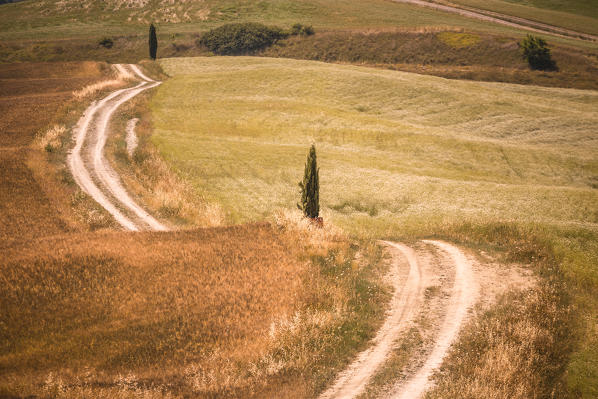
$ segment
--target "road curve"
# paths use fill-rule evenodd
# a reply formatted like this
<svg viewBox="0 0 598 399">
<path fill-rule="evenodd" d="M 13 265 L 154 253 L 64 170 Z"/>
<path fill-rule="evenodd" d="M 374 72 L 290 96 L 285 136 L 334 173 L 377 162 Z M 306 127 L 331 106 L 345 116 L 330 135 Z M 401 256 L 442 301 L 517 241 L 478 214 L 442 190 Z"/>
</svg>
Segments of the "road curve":
<svg viewBox="0 0 598 399">
<path fill-rule="evenodd" d="M 392 254 L 392 263 L 390 275 L 394 285 L 394 292 L 391 302 L 391 307 L 383 325 L 372 342 L 372 346 L 359 354 L 354 362 L 343 372 L 339 376 L 334 384 L 319 397 L 323 399 L 335 399 L 355 397 L 362 393 L 371 378 L 379 367 L 383 364 L 390 352 L 393 344 L 400 333 L 404 331 L 420 306 L 422 289 L 421 272 L 415 253 L 412 249 L 402 244 L 383 241 Z M 398 278 L 400 264 L 403 257 L 407 260 L 409 267 L 409 273 L 405 285 L 401 286 Z"/>
<path fill-rule="evenodd" d="M 334 384 L 319 397 L 323 399 L 347 399 L 356 397 L 363 393 L 371 378 L 384 363 L 389 355 L 397 338 L 410 327 L 410 323 L 423 308 L 423 294 L 424 282 L 428 277 L 419 262 L 417 255 L 413 249 L 403 244 L 383 241 L 390 251 L 393 258 L 390 276 L 393 280 L 395 290 L 386 320 L 374 339 L 370 348 L 360 353 L 347 369 L 340 374 Z M 470 262 L 459 249 L 445 242 L 424 240 L 426 244 L 434 245 L 447 254 L 455 270 L 455 278 L 442 323 L 432 348 L 420 367 L 409 377 L 390 389 L 390 397 L 394 399 L 416 399 L 421 397 L 430 386 L 430 376 L 441 364 L 450 346 L 457 337 L 469 310 L 477 298 L 477 286 Z M 400 263 L 404 257 L 409 263 L 409 274 L 403 287 L 398 280 Z"/>
<path fill-rule="evenodd" d="M 75 145 L 68 157 L 67 163 L 75 181 L 83 191 L 89 195 L 112 215 L 119 224 L 127 230 L 134 231 L 146 230 L 165 231 L 169 229 L 153 217 L 134 201 L 125 189 L 116 173 L 109 164 L 104 155 L 104 149 L 108 134 L 110 120 L 114 112 L 123 104 L 142 92 L 162 84 L 145 76 L 136 65 L 124 65 L 118 64 L 114 66 L 122 76 L 137 78 L 142 81 L 134 87 L 116 90 L 98 102 L 93 104 L 86 110 L 76 126 Z"/>
<path fill-rule="evenodd" d="M 425 392 L 430 385 L 430 378 L 433 372 L 440 366 L 450 347 L 457 337 L 469 310 L 476 301 L 478 291 L 471 265 L 463 253 L 457 248 L 445 242 L 428 240 L 424 240 L 423 242 L 436 246 L 449 255 L 455 266 L 455 280 L 449 304 L 446 310 L 443 324 L 435 342 L 432 351 L 425 361 L 424 365 L 411 377 L 394 388 L 393 399 L 416 399 L 422 397 Z"/>
<path fill-rule="evenodd" d="M 445 2 L 440 3 L 436 2 L 421 0 L 391 0 L 395 2 L 411 4 L 431 8 L 441 11 L 455 13 L 467 17 L 495 23 L 503 25 L 535 32 L 589 41 L 598 41 L 598 36 L 580 32 L 523 18 L 475 8 L 462 6 L 458 6 Z"/>
</svg>

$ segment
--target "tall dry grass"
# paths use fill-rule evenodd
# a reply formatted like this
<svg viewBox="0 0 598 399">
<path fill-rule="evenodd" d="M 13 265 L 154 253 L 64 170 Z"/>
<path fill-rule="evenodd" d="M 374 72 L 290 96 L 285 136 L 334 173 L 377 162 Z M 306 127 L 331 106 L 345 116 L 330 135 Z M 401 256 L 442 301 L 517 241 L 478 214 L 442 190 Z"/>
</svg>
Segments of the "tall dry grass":
<svg viewBox="0 0 598 399">
<path fill-rule="evenodd" d="M 34 145 L 37 149 L 44 150 L 48 152 L 51 152 L 61 147 L 62 143 L 62 139 L 67 130 L 65 126 L 61 125 L 55 124 L 46 131 L 40 134 L 36 137 L 34 141 Z"/>
<path fill-rule="evenodd" d="M 58 397 L 170 397 L 187 396 L 278 397 L 274 392 L 282 385 L 296 397 L 312 396 L 344 365 L 355 351 L 363 347 L 383 316 L 384 289 L 377 282 L 384 269 L 377 246 L 364 247 L 356 258 L 357 248 L 331 226 L 321 232 L 304 223 L 293 215 L 287 215 L 277 226 L 253 225 L 171 233 L 107 233 L 66 235 L 4 250 L 0 267 L 0 284 L 5 287 L 0 296 L 0 391 L 19 396 L 52 394 Z M 124 384 L 121 376 L 129 376 L 130 383 Z"/>
</svg>

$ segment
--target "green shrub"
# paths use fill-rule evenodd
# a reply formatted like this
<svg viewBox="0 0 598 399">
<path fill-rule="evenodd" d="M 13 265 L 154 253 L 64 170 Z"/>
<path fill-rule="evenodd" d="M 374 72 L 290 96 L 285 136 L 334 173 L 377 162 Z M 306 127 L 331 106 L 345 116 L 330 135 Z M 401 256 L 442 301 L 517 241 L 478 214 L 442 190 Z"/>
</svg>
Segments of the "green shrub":
<svg viewBox="0 0 598 399">
<path fill-rule="evenodd" d="M 99 45 L 105 48 L 112 48 L 114 43 L 112 39 L 106 37 L 99 41 Z"/>
<path fill-rule="evenodd" d="M 199 40 L 199 44 L 206 47 L 215 54 L 224 55 L 231 55 L 248 53 L 265 48 L 270 46 L 279 40 L 287 37 L 288 33 L 277 27 L 271 27 L 257 23 L 235 23 L 224 25 L 206 32 Z"/>
<path fill-rule="evenodd" d="M 298 23 L 293 25 L 290 31 L 291 36 L 292 35 L 296 35 L 309 36 L 314 34 L 315 32 L 312 26 L 304 25 Z"/>
<path fill-rule="evenodd" d="M 522 40 L 519 44 L 522 52 L 523 58 L 527 60 L 532 69 L 543 70 L 556 70 L 556 65 L 551 56 L 550 51 L 545 40 L 539 37 L 528 34 L 526 38 Z"/>
</svg>

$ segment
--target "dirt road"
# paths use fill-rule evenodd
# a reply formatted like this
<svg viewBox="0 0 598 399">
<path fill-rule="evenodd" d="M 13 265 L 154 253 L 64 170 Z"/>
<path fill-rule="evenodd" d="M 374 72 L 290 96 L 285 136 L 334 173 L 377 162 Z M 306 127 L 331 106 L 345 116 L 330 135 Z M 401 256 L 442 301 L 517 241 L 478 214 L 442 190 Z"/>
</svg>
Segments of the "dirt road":
<svg viewBox="0 0 598 399">
<path fill-rule="evenodd" d="M 354 397 L 361 394 L 378 367 L 384 363 L 398 334 L 406 328 L 414 316 L 421 300 L 422 286 L 420 268 L 417 259 L 413 250 L 405 245 L 389 242 L 384 242 L 392 256 L 392 264 L 389 277 L 393 284 L 394 292 L 388 317 L 374 339 L 370 348 L 360 353 L 357 358 L 337 379 L 336 383 L 325 392 L 320 398 L 325 399 Z M 403 285 L 400 277 L 404 264 L 403 257 L 407 260 L 409 269 L 407 278 Z"/>
<path fill-rule="evenodd" d="M 525 30 L 541 33 L 592 41 L 598 41 L 598 36 L 580 32 L 552 25 L 542 23 L 522 18 L 499 13 L 495 12 L 457 5 L 444 1 L 441 3 L 422 0 L 391 0 L 400 3 L 406 3 L 435 9 L 446 12 L 455 13 L 467 17 L 495 23 Z"/>
<path fill-rule="evenodd" d="M 450 256 L 455 266 L 455 279 L 450 300 L 445 312 L 445 318 L 432 351 L 425 361 L 424 365 L 409 379 L 395 387 L 394 392 L 390 397 L 397 399 L 413 399 L 420 398 L 429 386 L 429 381 L 432 374 L 441 364 L 450 346 L 455 340 L 470 308 L 474 305 L 477 297 L 477 286 L 473 274 L 472 268 L 468 260 L 459 249 L 447 243 L 436 241 L 425 240 L 424 242 L 438 247 Z"/>
<path fill-rule="evenodd" d="M 136 203 L 123 186 L 118 176 L 109 164 L 104 155 L 104 149 L 108 134 L 110 120 L 113 114 L 120 106 L 145 90 L 155 87 L 161 83 L 153 80 L 144 75 L 136 65 L 114 65 L 120 74 L 125 77 L 141 79 L 140 83 L 133 87 L 117 90 L 98 102 L 90 106 L 79 121 L 75 130 L 75 146 L 68 158 L 68 165 L 75 180 L 80 187 L 111 214 L 121 226 L 130 231 L 149 230 L 162 231 L 169 230 L 166 226 L 159 222 Z"/>
<path fill-rule="evenodd" d="M 392 256 L 390 276 L 395 290 L 386 321 L 372 342 L 371 347 L 359 354 L 356 359 L 345 371 L 341 373 L 335 382 L 321 397 L 328 399 L 353 398 L 363 393 L 371 378 L 384 363 L 393 349 L 396 340 L 413 325 L 412 321 L 423 311 L 424 289 L 429 282 L 437 280 L 437 276 L 432 276 L 435 268 L 421 262 L 433 263 L 434 256 L 420 256 L 411 248 L 406 245 L 384 241 Z M 390 397 L 400 399 L 418 399 L 430 385 L 430 378 L 434 370 L 440 366 L 450 346 L 455 340 L 471 306 L 475 303 L 477 295 L 477 287 L 471 264 L 458 248 L 443 242 L 426 240 L 422 243 L 438 247 L 450 265 L 450 270 L 454 270 L 454 278 L 446 279 L 450 296 L 444 309 L 441 324 L 432 348 L 418 368 L 406 379 L 400 381 L 390 392 Z M 408 264 L 409 271 L 406 280 L 401 277 Z"/>
</svg>

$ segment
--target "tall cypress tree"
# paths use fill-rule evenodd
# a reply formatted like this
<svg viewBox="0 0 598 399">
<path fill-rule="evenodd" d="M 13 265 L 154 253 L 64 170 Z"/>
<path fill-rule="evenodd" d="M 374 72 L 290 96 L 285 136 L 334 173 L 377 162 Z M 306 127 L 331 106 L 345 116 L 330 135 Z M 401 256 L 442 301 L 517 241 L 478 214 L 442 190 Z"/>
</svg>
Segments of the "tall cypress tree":
<svg viewBox="0 0 598 399">
<path fill-rule="evenodd" d="M 303 211 L 305 216 L 313 219 L 319 217 L 319 169 L 317 166 L 317 162 L 315 145 L 312 144 L 305 166 L 304 176 L 303 181 L 299 183 L 301 194 L 301 202 L 297 204 L 298 208 Z"/>
<path fill-rule="evenodd" d="M 156 59 L 157 53 L 157 49 L 158 45 L 155 26 L 154 27 L 153 22 L 150 26 L 149 31 L 149 50 L 150 58 L 154 60 Z"/>
</svg>

